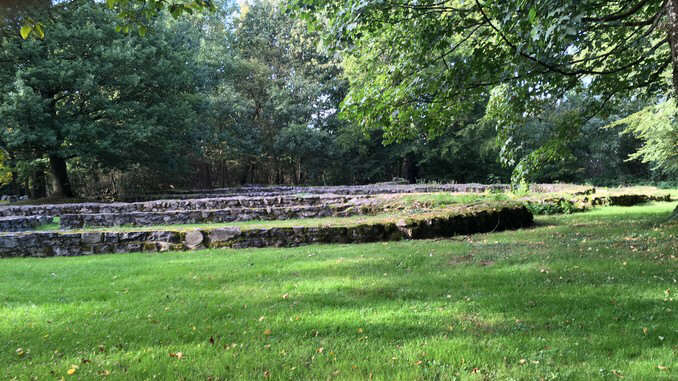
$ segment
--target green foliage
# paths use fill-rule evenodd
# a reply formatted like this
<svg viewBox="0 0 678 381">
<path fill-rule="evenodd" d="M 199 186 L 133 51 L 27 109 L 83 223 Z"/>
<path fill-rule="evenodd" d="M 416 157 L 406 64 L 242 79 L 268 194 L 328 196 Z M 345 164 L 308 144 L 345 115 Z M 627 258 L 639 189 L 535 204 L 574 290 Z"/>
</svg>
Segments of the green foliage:
<svg viewBox="0 0 678 381">
<path fill-rule="evenodd" d="M 678 171 L 678 127 L 676 120 L 676 110 L 675 100 L 672 99 L 657 105 L 649 106 L 637 112 L 610 124 L 609 127 L 625 125 L 624 133 L 633 135 L 644 142 L 643 146 L 629 156 L 630 160 L 639 158 L 642 162 L 653 164 L 655 169 L 663 171 L 668 174 L 675 175 Z"/>
<path fill-rule="evenodd" d="M 349 92 L 342 104 L 342 113 L 349 120 L 365 129 L 383 129 L 386 143 L 416 138 L 423 135 L 430 139 L 454 126 L 463 126 L 476 121 L 478 117 L 472 110 L 479 105 L 487 104 L 484 121 L 497 125 L 503 164 L 515 168 L 512 179 L 516 183 L 531 181 L 549 168 L 560 166 L 572 174 L 574 162 L 572 142 L 576 140 L 591 117 L 598 115 L 605 119 L 631 99 L 656 100 L 673 87 L 666 74 L 672 60 L 666 32 L 657 26 L 664 22 L 670 30 L 678 30 L 667 15 L 670 5 L 660 1 L 563 1 L 556 4 L 550 1 L 433 1 L 343 1 L 291 0 L 290 7 L 323 28 L 326 43 L 341 51 L 345 58 L 344 65 L 350 84 Z M 552 126 L 551 135 L 540 138 L 542 145 L 528 150 L 520 137 L 522 128 L 530 123 L 543 124 L 542 119 Z M 562 105 L 574 93 L 583 97 L 578 109 L 562 110 Z M 559 108 L 557 121 L 548 114 Z"/>
<path fill-rule="evenodd" d="M 377 124 L 395 138 L 410 136 L 413 130 L 438 129 L 463 118 L 470 107 L 486 96 L 493 87 L 501 84 L 510 90 L 513 115 L 532 114 L 574 89 L 584 89 L 592 94 L 604 95 L 605 100 L 618 93 L 643 87 L 653 94 L 661 94 L 671 85 L 659 77 L 670 61 L 670 51 L 663 31 L 649 24 L 640 26 L 647 33 L 639 33 L 633 23 L 661 17 L 665 11 L 660 1 L 645 1 L 627 15 L 624 6 L 615 1 L 567 1 L 554 4 L 548 1 L 456 1 L 441 3 L 431 0 L 412 3 L 405 1 L 384 2 L 346 1 L 300 1 L 291 1 L 292 6 L 326 27 L 326 38 L 348 54 L 348 74 L 351 80 L 351 89 L 344 106 L 355 120 L 365 125 Z M 608 14 L 618 14 L 621 25 L 607 20 Z M 579 78 L 585 75 L 591 79 L 586 87 Z"/>
<path fill-rule="evenodd" d="M 7 184 L 12 180 L 12 174 L 11 169 L 8 165 L 8 157 L 7 153 L 0 149 L 0 186 Z"/>
<path fill-rule="evenodd" d="M 186 15 L 203 12 L 216 10 L 216 0 L 106 0 L 105 5 L 117 14 L 119 23 L 115 26 L 115 30 L 126 34 L 135 30 L 141 37 L 145 36 L 155 19 L 165 11 L 172 15 L 176 19 Z M 84 1 L 80 0 L 50 1 L 38 0 L 31 0 L 21 4 L 10 4 L 10 9 L 21 16 L 22 20 L 19 33 L 24 40 L 30 37 L 41 39 L 45 38 L 46 21 L 25 16 L 25 14 L 33 12 L 37 9 L 44 11 L 52 9 L 61 10 L 65 8 L 76 7 Z"/>
<path fill-rule="evenodd" d="M 584 210 L 577 207 L 573 202 L 569 200 L 562 199 L 555 202 L 551 202 L 547 201 L 543 202 L 527 202 L 526 206 L 531 213 L 535 215 L 543 215 L 566 214 L 570 214 Z"/>
<path fill-rule="evenodd" d="M 100 4 L 87 1 L 74 8 L 53 14 L 49 27 L 52 38 L 23 40 L 19 36 L 2 39 L 0 55 L 4 61 L 12 63 L 0 69 L 0 116 L 4 124 L 0 134 L 0 146 L 15 156 L 17 161 L 29 162 L 41 158 L 77 163 L 92 168 L 125 168 L 135 164 L 156 168 L 177 168 L 181 156 L 193 149 L 192 136 L 195 85 L 190 46 L 179 27 L 159 22 L 152 38 L 129 37 L 115 32 L 113 15 Z"/>
</svg>

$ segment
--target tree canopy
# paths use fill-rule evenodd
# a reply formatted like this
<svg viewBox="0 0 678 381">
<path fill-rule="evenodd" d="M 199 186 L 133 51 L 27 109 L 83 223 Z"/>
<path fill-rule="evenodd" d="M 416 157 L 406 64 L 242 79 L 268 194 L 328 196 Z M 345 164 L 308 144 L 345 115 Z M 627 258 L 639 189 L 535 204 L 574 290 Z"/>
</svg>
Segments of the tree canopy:
<svg viewBox="0 0 678 381">
<path fill-rule="evenodd" d="M 597 183 L 664 180 L 672 174 L 675 128 L 671 116 L 672 68 L 669 3 L 652 1 L 615 2 L 475 1 L 288 1 L 159 1 L 33 0 L 36 7 L 4 7 L 0 32 L 0 118 L 1 183 L 9 182 L 14 193 L 106 196 L 177 186 L 205 188 L 250 183 L 336 184 L 378 182 L 400 177 L 411 181 L 507 182 L 536 181 L 591 181 Z M 46 34 L 24 39 L 18 31 L 30 19 Z M 56 180 L 51 188 L 44 174 Z"/>
<path fill-rule="evenodd" d="M 159 31 L 151 38 L 131 38 L 115 32 L 111 14 L 100 4 L 89 2 L 72 7 L 64 7 L 52 14 L 48 25 L 53 38 L 24 40 L 17 36 L 3 38 L 0 48 L 0 60 L 9 63 L 0 69 L 0 117 L 4 125 L 0 133 L 0 148 L 13 153 L 14 158 L 26 162 L 45 158 L 55 181 L 57 195 L 73 196 L 67 172 L 68 161 L 78 160 L 92 167 L 125 168 L 133 164 L 148 166 L 171 166 L 177 154 L 191 149 L 190 138 L 194 111 L 190 97 L 195 85 L 189 50 L 181 32 L 158 25 Z"/>
<path fill-rule="evenodd" d="M 420 133 L 431 133 L 468 122 L 469 111 L 479 103 L 489 102 L 487 111 L 495 120 L 503 137 L 512 136 L 519 127 L 573 93 L 586 94 L 586 113 L 570 123 L 573 129 L 580 129 L 585 121 L 597 115 L 608 116 L 630 96 L 656 100 L 678 89 L 678 61 L 673 54 L 678 43 L 675 1 L 653 0 L 616 1 L 493 1 L 489 0 L 347 1 L 292 0 L 290 5 L 303 17 L 313 20 L 325 30 L 325 40 L 346 55 L 347 69 L 351 87 L 343 105 L 347 118 L 364 126 L 379 126 L 387 131 L 389 140 L 406 139 Z M 544 149 L 554 155 L 555 145 Z M 506 146 L 504 152 L 509 153 L 512 147 Z"/>
</svg>

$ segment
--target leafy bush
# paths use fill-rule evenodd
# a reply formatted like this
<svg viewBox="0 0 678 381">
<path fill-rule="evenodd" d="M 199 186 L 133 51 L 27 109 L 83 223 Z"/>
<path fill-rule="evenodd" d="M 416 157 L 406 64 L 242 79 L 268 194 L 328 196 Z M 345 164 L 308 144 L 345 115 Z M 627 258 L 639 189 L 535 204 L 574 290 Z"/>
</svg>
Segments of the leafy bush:
<svg viewBox="0 0 678 381">
<path fill-rule="evenodd" d="M 545 202 L 537 203 L 529 202 L 525 205 L 531 213 L 535 215 L 543 215 L 566 214 L 570 214 L 584 210 L 582 208 L 578 208 L 572 201 L 568 200 L 561 199 L 556 202 Z"/>
</svg>

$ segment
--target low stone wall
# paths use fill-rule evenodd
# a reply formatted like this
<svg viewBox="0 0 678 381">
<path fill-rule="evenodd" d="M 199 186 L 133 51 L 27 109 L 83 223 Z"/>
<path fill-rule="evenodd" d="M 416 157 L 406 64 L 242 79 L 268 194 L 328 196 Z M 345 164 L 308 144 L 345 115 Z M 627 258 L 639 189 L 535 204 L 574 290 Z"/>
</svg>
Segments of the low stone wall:
<svg viewBox="0 0 678 381">
<path fill-rule="evenodd" d="M 144 212 L 159 212 L 181 210 L 187 211 L 192 210 L 214 210 L 230 208 L 251 208 L 297 206 L 318 206 L 351 203 L 357 204 L 368 199 L 372 196 L 313 195 L 309 196 L 287 195 L 285 196 L 247 198 L 242 196 L 234 197 L 191 199 L 175 199 L 128 203 L 82 203 L 47 205 L 4 206 L 0 208 L 0 216 L 29 216 L 33 215 L 54 216 L 61 216 L 67 214 L 101 214 Z"/>
<path fill-rule="evenodd" d="M 319 186 L 303 187 L 281 186 L 259 187 L 260 186 L 193 190 L 181 190 L 165 193 L 131 196 L 126 197 L 125 201 L 140 201 L 158 199 L 184 199 L 221 197 L 239 195 L 250 197 L 268 197 L 280 195 L 305 194 L 365 195 L 411 193 L 453 192 L 480 193 L 487 191 L 510 191 L 510 185 L 504 184 L 496 184 L 488 185 L 472 183 L 473 184 L 409 184 L 405 185 L 395 184 L 380 184 L 349 186 Z"/>
<path fill-rule="evenodd" d="M 232 208 L 217 210 L 199 210 L 152 212 L 115 213 L 85 214 L 70 214 L 62 215 L 60 219 L 61 229 L 74 229 L 86 227 L 105 227 L 126 225 L 141 226 L 187 224 L 218 223 L 257 220 L 277 220 L 327 217 L 331 216 L 344 217 L 352 215 L 366 214 L 372 210 L 351 204 L 341 204 L 341 205 L 253 208 Z"/>
<path fill-rule="evenodd" d="M 237 248 L 256 247 L 287 247 L 315 243 L 355 243 L 430 238 L 515 229 L 530 226 L 533 222 L 532 214 L 522 205 L 500 205 L 495 207 L 481 206 L 470 207 L 459 212 L 419 218 L 410 218 L 388 223 L 338 227 L 297 227 L 242 230 L 236 227 L 195 230 L 186 232 L 170 231 L 124 232 L 97 232 L 75 233 L 55 232 L 9 233 L 0 236 L 0 257 L 26 257 L 71 256 L 100 253 L 144 252 L 159 252 L 173 250 L 190 250 L 227 247 Z"/>
<path fill-rule="evenodd" d="M 640 204 L 652 201 L 662 201 L 666 202 L 671 201 L 670 195 L 663 195 L 659 196 L 653 195 L 631 194 L 621 195 L 597 197 L 591 199 L 590 201 L 592 205 L 599 205 L 622 206 L 631 206 Z"/>
<path fill-rule="evenodd" d="M 44 216 L 14 216 L 10 217 L 0 217 L 0 232 L 12 232 L 32 230 L 38 227 L 38 226 L 52 222 L 52 218 Z"/>
</svg>

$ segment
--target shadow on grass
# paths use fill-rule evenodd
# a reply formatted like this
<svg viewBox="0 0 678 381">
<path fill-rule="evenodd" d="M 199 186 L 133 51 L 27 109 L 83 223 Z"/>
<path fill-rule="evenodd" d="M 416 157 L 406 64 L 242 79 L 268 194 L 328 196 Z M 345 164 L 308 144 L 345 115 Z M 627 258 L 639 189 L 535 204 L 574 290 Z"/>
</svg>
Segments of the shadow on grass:
<svg viewBox="0 0 678 381">
<path fill-rule="evenodd" d="M 269 343 L 298 352 L 296 356 L 313 356 L 318 347 L 341 348 L 352 356 L 379 357 L 390 348 L 443 342 L 435 351 L 448 353 L 445 361 L 459 365 L 455 351 L 472 351 L 479 361 L 494 363 L 504 357 L 515 363 L 522 357 L 545 356 L 559 364 L 582 364 L 607 358 L 631 361 L 657 350 L 668 351 L 676 344 L 674 314 L 663 297 L 672 267 L 649 259 L 625 246 L 615 247 L 610 241 L 627 244 L 623 237 L 636 232 L 639 226 L 653 226 L 661 216 L 639 213 L 629 215 L 612 213 L 602 220 L 577 216 L 528 230 L 471 236 L 469 241 L 446 240 L 357 245 L 313 246 L 292 249 L 226 250 L 205 252 L 53 259 L 18 259 L 7 262 L 15 267 L 2 278 L 0 340 L 10 346 L 30 347 L 34 361 L 50 362 L 56 347 L 70 357 L 90 356 L 100 344 L 108 351 L 144 353 L 148 348 L 178 348 L 211 346 L 223 351 L 227 343 L 243 344 L 256 355 Z M 18 364 L 22 359 L 0 355 L 9 364 Z M 582 231 L 592 238 L 582 245 Z M 610 250 L 615 249 L 615 262 L 609 259 Z M 480 259 L 488 258 L 494 263 L 482 265 Z M 602 250 L 581 251 L 589 245 Z M 51 271 L 63 278 L 52 279 Z"/>
</svg>

